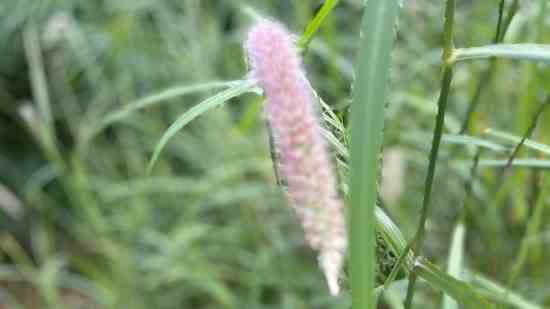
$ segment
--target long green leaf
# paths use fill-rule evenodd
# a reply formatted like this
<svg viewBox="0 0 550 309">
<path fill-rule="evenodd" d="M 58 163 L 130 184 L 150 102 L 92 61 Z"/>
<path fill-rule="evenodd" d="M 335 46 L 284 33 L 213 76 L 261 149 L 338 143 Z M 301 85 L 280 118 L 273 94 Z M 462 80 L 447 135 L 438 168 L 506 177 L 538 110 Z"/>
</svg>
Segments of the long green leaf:
<svg viewBox="0 0 550 309">
<path fill-rule="evenodd" d="M 57 165 L 57 168 L 62 168 L 64 163 L 57 147 L 55 132 L 54 119 L 52 111 L 45 68 L 41 50 L 39 33 L 35 24 L 31 21 L 28 26 L 24 29 L 23 36 L 23 41 L 24 49 L 30 73 L 30 80 L 34 103 L 37 107 L 38 115 L 37 119 L 28 119 L 32 122 L 27 124 L 38 139 L 48 159 Z M 37 123 L 32 123 L 35 120 Z"/>
<path fill-rule="evenodd" d="M 448 260 L 448 266 L 447 271 L 450 276 L 457 278 L 461 278 L 463 266 L 464 248 L 465 225 L 459 222 L 455 227 L 453 233 L 450 252 Z M 442 309 L 458 309 L 458 304 L 451 298 L 447 295 L 444 295 Z"/>
<path fill-rule="evenodd" d="M 521 141 L 521 137 L 508 133 L 500 131 L 493 129 L 487 129 L 484 133 L 492 137 L 499 138 L 510 142 L 516 144 Z M 541 152 L 547 155 L 550 155 L 550 146 L 530 140 L 531 139 L 526 139 L 523 145 L 528 148 Z"/>
<path fill-rule="evenodd" d="M 457 279 L 442 271 L 434 265 L 430 263 L 425 259 L 419 258 L 414 268 L 415 273 L 426 281 L 433 287 L 438 289 L 450 296 L 465 308 L 468 309 L 486 309 L 495 308 L 494 305 L 485 300 L 474 288 L 465 282 Z"/>
<path fill-rule="evenodd" d="M 352 305 L 354 309 L 375 309 L 376 303 L 373 296 L 375 273 L 375 210 L 377 194 L 377 179 L 380 148 L 382 143 L 382 132 L 384 124 L 384 107 L 391 60 L 390 56 L 395 36 L 395 26 L 399 9 L 398 0 L 369 0 L 366 5 L 361 27 L 360 43 L 356 76 L 353 89 L 353 101 L 351 109 L 351 138 L 350 221 L 351 282 L 352 296 Z"/>
<path fill-rule="evenodd" d="M 397 226 L 385 212 L 382 208 L 376 206 L 375 211 L 376 227 L 378 232 L 380 233 L 388 245 L 391 250 L 394 251 L 397 255 L 401 255 L 406 247 L 407 243 L 400 230 Z M 405 258 L 405 269 L 407 270 L 412 267 L 412 254 L 409 252 Z"/>
<path fill-rule="evenodd" d="M 550 45 L 540 44 L 525 43 L 521 44 L 500 44 L 477 47 L 455 49 L 452 60 L 456 62 L 460 61 L 489 58 L 504 58 L 518 60 L 536 61 L 550 63 Z"/>
<path fill-rule="evenodd" d="M 315 35 L 323 21 L 334 8 L 337 4 L 339 0 L 327 0 L 323 5 L 314 18 L 310 21 L 298 43 L 298 46 L 302 49 L 307 49 L 308 44 L 312 40 L 314 35 Z"/>
<path fill-rule="evenodd" d="M 96 125 L 92 127 L 86 137 L 89 138 L 100 132 L 102 130 L 113 123 L 124 120 L 135 112 L 139 110 L 159 104 L 178 97 L 204 91 L 220 88 L 225 88 L 237 85 L 243 82 L 242 80 L 238 80 L 234 81 L 216 81 L 199 83 L 192 85 L 169 88 L 158 93 L 147 96 L 131 103 L 116 111 L 112 112 Z"/>
<path fill-rule="evenodd" d="M 535 159 L 531 158 L 524 159 L 516 159 L 511 163 L 510 167 L 522 167 L 540 169 L 550 169 L 550 160 Z M 492 160 L 489 159 L 485 160 L 479 160 L 479 167 L 497 167 L 501 168 L 506 166 L 509 160 Z"/>
<path fill-rule="evenodd" d="M 483 139 L 476 137 L 467 135 L 451 134 L 444 134 L 442 140 L 443 142 L 451 144 L 464 145 L 469 145 L 486 148 L 498 152 L 507 152 L 511 150 L 509 148 L 488 140 Z"/>
<path fill-rule="evenodd" d="M 147 168 L 147 173 L 150 173 L 161 152 L 171 138 L 180 130 L 197 117 L 210 110 L 224 103 L 230 99 L 251 91 L 255 88 L 256 80 L 246 80 L 237 84 L 232 87 L 204 100 L 177 118 L 177 120 L 169 127 L 156 145 L 154 151 Z"/>
<path fill-rule="evenodd" d="M 516 293 L 512 290 L 506 288 L 500 284 L 484 276 L 470 271 L 466 273 L 470 280 L 477 288 L 476 290 L 482 295 L 488 299 L 497 303 L 501 303 L 510 305 L 514 306 L 518 308 L 527 309 L 542 309 L 543 307 L 539 305 L 533 303 L 529 301 L 520 295 Z"/>
</svg>

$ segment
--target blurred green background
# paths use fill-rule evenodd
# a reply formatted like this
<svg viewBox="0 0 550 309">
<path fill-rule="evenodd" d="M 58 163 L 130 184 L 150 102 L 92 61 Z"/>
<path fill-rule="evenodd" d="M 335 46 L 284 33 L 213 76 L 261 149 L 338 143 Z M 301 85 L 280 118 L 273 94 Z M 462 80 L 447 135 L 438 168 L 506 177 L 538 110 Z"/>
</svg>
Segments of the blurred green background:
<svg viewBox="0 0 550 309">
<path fill-rule="evenodd" d="M 0 5 L 0 141 L 0 308 L 349 308 L 348 295 L 330 297 L 313 252 L 305 247 L 301 230 L 275 182 L 259 96 L 248 94 L 196 119 L 167 144 L 150 178 L 144 174 L 155 144 L 175 118 L 214 92 L 204 91 L 174 98 L 134 113 L 98 131 L 93 131 L 106 117 L 137 100 L 169 88 L 244 78 L 247 72 L 241 45 L 256 13 L 277 18 L 299 35 L 317 10 L 321 1 L 155 0 L 1 0 Z M 405 0 L 394 54 L 385 133 L 385 162 L 381 191 L 388 212 L 409 240 L 417 225 L 439 86 L 443 1 Z M 445 269 L 452 228 L 464 211 L 467 230 L 465 259 L 468 270 L 505 284 L 533 209 L 543 187 L 541 169 L 517 168 L 505 173 L 502 185 L 498 168 L 480 167 L 478 178 L 473 183 L 473 196 L 463 208 L 464 184 L 475 148 L 443 143 L 424 253 Z M 362 5 L 360 0 L 342 0 L 326 21 L 305 55 L 305 65 L 314 88 L 346 124 Z M 521 137 L 550 89 L 548 66 L 500 60 L 491 79 L 484 85 L 479 107 L 467 133 L 480 137 L 487 126 Z M 530 246 L 526 267 L 512 288 L 530 301 L 550 306 L 549 223 L 550 212 L 546 211 Z M 457 1 L 457 47 L 488 45 L 494 36 L 499 1 Z M 446 124 L 447 133 L 458 133 L 468 105 L 489 61 L 462 63 L 457 67 Z M 543 1 L 520 1 L 520 8 L 505 38 L 505 42 L 550 42 L 550 19 L 541 8 Z M 417 306 L 439 308 L 441 295 L 421 285 Z M 550 145 L 550 112 L 544 113 L 532 138 Z M 483 152 L 483 159 L 506 158 L 500 153 Z M 525 151 L 520 155 L 534 157 L 538 154 Z M 382 308 L 396 308 L 388 301 Z M 51 119 L 44 107 L 51 106 Z M 550 196 L 542 198 L 548 207 Z"/>
</svg>

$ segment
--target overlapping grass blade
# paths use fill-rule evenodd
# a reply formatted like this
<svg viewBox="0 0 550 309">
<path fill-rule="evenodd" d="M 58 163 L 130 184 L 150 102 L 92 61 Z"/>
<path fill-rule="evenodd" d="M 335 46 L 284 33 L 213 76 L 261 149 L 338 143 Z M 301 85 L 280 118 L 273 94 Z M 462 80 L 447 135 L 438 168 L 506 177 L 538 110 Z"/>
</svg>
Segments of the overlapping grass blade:
<svg viewBox="0 0 550 309">
<path fill-rule="evenodd" d="M 30 72 L 30 83 L 32 88 L 33 100 L 36 105 L 37 115 L 36 119 L 27 119 L 32 122 L 36 120 L 36 123 L 27 123 L 33 133 L 41 144 L 46 155 L 51 162 L 56 164 L 58 169 L 64 165 L 64 164 L 56 144 L 55 128 L 54 123 L 54 118 L 51 105 L 45 68 L 41 50 L 39 34 L 35 24 L 32 21 L 25 29 L 23 35 L 23 41 L 24 49 Z"/>
<path fill-rule="evenodd" d="M 458 223 L 455 227 L 452 236 L 450 254 L 449 254 L 447 271 L 450 276 L 461 279 L 462 275 L 464 254 L 464 247 L 465 227 L 463 223 Z M 445 309 L 458 309 L 458 304 L 451 298 L 446 294 L 444 296 L 442 308 Z"/>
<path fill-rule="evenodd" d="M 382 236 L 388 245 L 390 249 L 399 255 L 403 254 L 406 247 L 407 243 L 400 230 L 397 226 L 391 219 L 384 211 L 383 209 L 377 206 L 375 209 L 375 213 L 376 225 L 377 230 Z M 405 258 L 405 269 L 409 271 L 409 267 L 412 267 L 412 255 L 410 251 Z"/>
<path fill-rule="evenodd" d="M 490 303 L 485 299 L 467 283 L 456 278 L 442 271 L 435 266 L 424 259 L 420 258 L 416 263 L 414 268 L 414 272 L 429 283 L 433 287 L 439 289 L 450 296 L 466 309 L 486 309 L 495 308 L 493 304 Z"/>
<path fill-rule="evenodd" d="M 488 45 L 479 47 L 461 48 L 454 51 L 452 60 L 456 62 L 470 60 L 489 58 L 503 58 L 517 60 L 521 60 L 541 62 L 550 63 L 550 45 L 542 44 L 524 43 L 522 44 L 500 44 Z"/>
<path fill-rule="evenodd" d="M 482 147 L 496 152 L 506 152 L 510 151 L 510 148 L 504 146 L 494 142 L 484 139 L 473 136 L 466 135 L 452 134 L 444 134 L 441 140 L 445 143 L 461 145 L 470 145 L 478 147 Z"/>
<path fill-rule="evenodd" d="M 236 84 L 235 84 L 230 88 L 208 98 L 196 105 L 186 112 L 177 118 L 177 120 L 169 127 L 156 145 L 154 151 L 147 168 L 147 173 L 150 173 L 161 152 L 171 138 L 180 130 L 197 117 L 210 110 L 220 105 L 233 98 L 253 90 L 256 84 L 256 80 L 245 80 Z"/>
<path fill-rule="evenodd" d="M 204 91 L 220 88 L 225 88 L 237 85 L 243 82 L 242 80 L 237 80 L 233 81 L 216 81 L 199 83 L 192 85 L 168 88 L 158 93 L 147 96 L 131 103 L 116 111 L 112 112 L 101 121 L 93 126 L 88 133 L 87 138 L 92 137 L 108 126 L 116 122 L 121 121 L 127 118 L 137 111 L 149 107 L 160 104 L 172 99 L 182 96 Z"/>
<path fill-rule="evenodd" d="M 324 20 L 337 4 L 339 0 L 326 0 L 323 5 L 314 18 L 310 21 L 298 43 L 298 46 L 302 49 L 307 49 L 308 44 L 313 38 L 313 37 L 317 32 L 320 26 Z"/>
<path fill-rule="evenodd" d="M 535 304 L 528 300 L 523 297 L 512 290 L 506 288 L 500 284 L 480 274 L 470 271 L 467 274 L 467 275 L 472 283 L 476 286 L 478 292 L 488 299 L 495 302 L 500 303 L 516 306 L 517 308 L 530 309 L 542 309 L 543 307 L 539 305 Z"/>
<path fill-rule="evenodd" d="M 521 141 L 521 137 L 505 132 L 494 129 L 486 129 L 485 134 L 492 137 L 497 138 L 516 144 Z M 543 153 L 550 156 L 550 146 L 528 139 L 526 139 L 523 144 L 523 146 Z"/>
<path fill-rule="evenodd" d="M 524 168 L 543 169 L 550 169 L 550 160 L 546 160 L 530 158 L 526 158 L 522 159 L 516 159 L 509 165 L 512 167 Z M 507 166 L 509 160 L 496 160 L 489 159 L 485 160 L 479 160 L 479 167 L 490 167 L 503 168 Z"/>
</svg>

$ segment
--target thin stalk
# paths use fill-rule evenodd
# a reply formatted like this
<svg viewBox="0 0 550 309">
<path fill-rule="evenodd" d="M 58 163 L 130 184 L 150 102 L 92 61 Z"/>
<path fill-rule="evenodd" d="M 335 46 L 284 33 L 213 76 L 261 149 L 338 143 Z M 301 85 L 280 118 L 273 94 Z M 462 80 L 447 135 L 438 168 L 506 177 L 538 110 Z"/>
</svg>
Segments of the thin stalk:
<svg viewBox="0 0 550 309">
<path fill-rule="evenodd" d="M 531 122 L 528 128 L 514 148 L 512 154 L 508 158 L 505 165 L 499 172 L 496 179 L 497 179 L 496 192 L 501 192 L 502 189 L 505 182 L 506 177 L 504 177 L 506 172 L 512 167 L 513 163 L 526 141 L 526 140 L 530 138 L 538 123 L 539 118 L 543 113 L 547 106 L 550 105 L 550 97 L 542 104 L 541 104 L 533 117 Z"/>
<path fill-rule="evenodd" d="M 519 252 L 512 267 L 507 283 L 507 292 L 513 285 L 524 267 L 529 251 L 529 246 L 528 239 L 535 234 L 535 232 L 539 230 L 546 197 L 548 196 L 550 185 L 550 177 L 543 174 L 542 185 L 542 189 L 539 193 L 535 206 L 535 208 L 526 228 L 525 234 L 521 242 Z M 503 171 L 507 169 L 512 165 L 513 161 L 526 141 L 532 134 L 537 124 L 540 117 L 548 105 L 550 105 L 550 96 L 537 110 L 529 127 L 526 131 L 521 140 L 515 147 L 513 152 L 508 159 L 506 165 L 499 175 L 500 180 L 502 177 Z M 508 295 L 508 291 L 505 296 L 507 299 Z"/>
<path fill-rule="evenodd" d="M 519 0 L 514 0 L 509 9 L 503 25 L 504 25 L 501 33 L 499 37 L 498 38 L 498 42 L 502 42 L 504 38 L 515 15 L 519 9 Z"/>
<path fill-rule="evenodd" d="M 375 209 L 377 194 L 377 180 L 379 164 L 379 158 L 383 136 L 384 116 L 384 108 L 391 61 L 391 52 L 395 36 L 395 29 L 399 8 L 399 0 L 369 0 L 366 5 L 365 12 L 362 20 L 358 60 L 358 67 L 353 89 L 353 101 L 351 109 L 351 149 L 350 198 L 350 209 L 349 213 L 350 231 L 350 273 L 352 297 L 352 308 L 357 309 L 376 309 L 376 301 L 373 294 L 375 282 Z"/>
<path fill-rule="evenodd" d="M 543 113 L 547 106 L 550 105 L 550 97 L 542 104 L 541 104 L 535 114 L 529 127 L 526 131 L 519 143 L 515 146 L 512 153 L 508 159 L 506 164 L 505 169 L 509 168 L 512 164 L 513 161 L 517 156 L 520 150 L 523 146 L 527 139 L 530 138 L 538 123 L 539 118 Z"/>
<path fill-rule="evenodd" d="M 501 37 L 502 27 L 502 21 L 503 17 L 505 0 L 501 0 L 499 4 L 498 15 L 497 26 L 495 36 L 493 40 L 493 41 L 495 44 L 499 42 L 499 38 Z"/>
<path fill-rule="evenodd" d="M 425 224 L 429 213 L 430 203 L 430 199 L 438 154 L 443 132 L 444 120 L 453 74 L 453 67 L 449 60 L 452 55 L 454 45 L 453 41 L 454 31 L 454 22 L 455 0 L 447 0 L 445 11 L 444 37 L 443 64 L 442 70 L 443 76 L 441 83 L 441 91 L 438 102 L 438 110 L 429 161 L 428 172 L 426 178 L 420 222 L 415 237 L 415 247 L 413 252 L 415 259 L 419 256 L 423 244 L 425 233 Z M 413 272 L 410 276 L 405 303 L 405 308 L 411 308 L 417 278 L 417 274 Z"/>
<path fill-rule="evenodd" d="M 468 130 L 472 117 L 478 107 L 483 90 L 487 88 L 487 86 L 491 80 L 496 69 L 497 59 L 491 58 L 489 66 L 481 75 L 480 81 L 477 86 L 468 106 L 465 117 L 460 130 L 460 134 L 465 134 Z M 495 35 L 492 43 L 497 44 L 501 43 L 510 25 L 510 24 L 518 9 L 518 0 L 515 0 L 510 7 L 506 16 L 503 22 L 504 0 L 501 0 L 499 7 L 499 12 Z"/>
<path fill-rule="evenodd" d="M 542 176 L 541 186 L 542 190 L 539 192 L 533 213 L 527 225 L 524 236 L 522 240 L 518 254 L 512 267 L 511 272 L 507 284 L 507 291 L 509 291 L 513 286 L 524 266 L 529 253 L 529 239 L 535 235 L 540 228 L 542 221 L 542 217 L 547 196 L 550 192 L 550 175 L 544 173 Z"/>
</svg>

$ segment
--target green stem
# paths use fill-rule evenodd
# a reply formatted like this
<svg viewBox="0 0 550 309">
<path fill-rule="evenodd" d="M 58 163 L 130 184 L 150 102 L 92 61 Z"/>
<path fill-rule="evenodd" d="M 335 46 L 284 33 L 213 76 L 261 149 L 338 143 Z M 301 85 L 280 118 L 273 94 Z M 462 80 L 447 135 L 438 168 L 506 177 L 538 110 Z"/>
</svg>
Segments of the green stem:
<svg viewBox="0 0 550 309">
<path fill-rule="evenodd" d="M 472 118 L 474 113 L 477 109 L 483 91 L 491 80 L 496 69 L 497 59 L 491 58 L 489 66 L 481 75 L 481 78 L 471 99 L 467 109 L 465 117 L 460 130 L 460 134 L 465 134 L 468 130 Z M 508 11 L 507 15 L 503 23 L 503 18 L 504 0 L 501 0 L 499 7 L 499 14 L 493 43 L 497 44 L 501 43 L 518 9 L 518 0 L 514 0 Z"/>
<path fill-rule="evenodd" d="M 497 26 L 495 36 L 493 40 L 493 41 L 496 45 L 500 40 L 502 29 L 502 21 L 503 17 L 505 0 L 501 0 L 499 4 L 498 15 Z"/>
<path fill-rule="evenodd" d="M 550 105 L 550 96 L 544 103 L 540 105 L 538 110 L 537 110 L 529 127 L 526 131 L 519 143 L 515 146 L 512 153 L 508 159 L 506 164 L 505 169 L 509 168 L 512 165 L 513 161 L 517 156 L 520 150 L 523 146 L 528 138 L 530 138 L 538 123 L 540 117 L 548 105 Z"/>
<path fill-rule="evenodd" d="M 415 237 L 415 242 L 414 255 L 415 259 L 419 256 L 423 244 L 425 233 L 425 224 L 429 213 L 430 203 L 430 198 L 432 189 L 440 143 L 443 132 L 444 120 L 453 74 L 453 67 L 451 62 L 449 61 L 452 56 L 453 50 L 454 20 L 455 0 L 447 0 L 445 11 L 444 38 L 443 63 L 443 76 L 441 84 L 441 91 L 438 102 L 438 110 L 429 161 L 428 172 L 426 178 L 420 222 Z M 405 308 L 411 308 L 417 276 L 416 273 L 412 273 L 409 279 L 405 304 Z"/>
</svg>

